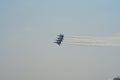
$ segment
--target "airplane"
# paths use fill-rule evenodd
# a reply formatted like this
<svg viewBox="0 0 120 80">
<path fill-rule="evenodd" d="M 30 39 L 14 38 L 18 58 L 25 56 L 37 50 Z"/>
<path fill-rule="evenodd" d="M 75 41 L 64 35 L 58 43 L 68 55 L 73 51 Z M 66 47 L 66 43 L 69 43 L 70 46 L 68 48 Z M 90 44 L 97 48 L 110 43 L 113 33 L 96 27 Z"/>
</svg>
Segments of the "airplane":
<svg viewBox="0 0 120 80">
<path fill-rule="evenodd" d="M 64 36 L 65 35 L 61 34 L 59 35 L 58 36 L 58 37 L 56 41 L 57 42 L 53 42 L 59 45 L 60 47 L 62 40 L 63 42 Z"/>
<path fill-rule="evenodd" d="M 56 36 L 60 37 L 58 38 L 63 38 L 64 36 L 65 35 L 61 34 Z"/>
</svg>

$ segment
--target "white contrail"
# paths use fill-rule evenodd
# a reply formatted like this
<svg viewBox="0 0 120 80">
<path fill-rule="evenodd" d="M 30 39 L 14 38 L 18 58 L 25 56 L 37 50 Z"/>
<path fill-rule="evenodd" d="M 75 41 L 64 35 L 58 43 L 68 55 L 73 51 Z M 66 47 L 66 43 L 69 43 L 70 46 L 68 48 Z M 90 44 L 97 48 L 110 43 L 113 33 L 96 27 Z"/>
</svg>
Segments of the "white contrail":
<svg viewBox="0 0 120 80">
<path fill-rule="evenodd" d="M 71 42 L 70 43 L 75 45 L 86 46 L 116 46 L 120 47 L 120 38 L 118 37 L 102 37 L 104 38 L 100 37 L 92 37 L 78 36 L 77 37 L 75 36 L 71 38 Z"/>
</svg>

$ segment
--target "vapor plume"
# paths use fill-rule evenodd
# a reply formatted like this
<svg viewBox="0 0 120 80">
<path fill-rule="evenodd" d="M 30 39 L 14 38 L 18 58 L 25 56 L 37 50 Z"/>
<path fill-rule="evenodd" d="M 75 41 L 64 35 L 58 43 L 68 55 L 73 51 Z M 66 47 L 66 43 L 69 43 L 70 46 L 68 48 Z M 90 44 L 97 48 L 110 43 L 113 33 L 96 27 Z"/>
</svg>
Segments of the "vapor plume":
<svg viewBox="0 0 120 80">
<path fill-rule="evenodd" d="M 92 37 L 88 36 L 90 37 L 85 36 L 87 37 L 83 36 L 73 36 L 69 42 L 70 43 L 74 45 L 87 46 L 113 46 L 120 47 L 120 38 L 118 37 Z"/>
</svg>

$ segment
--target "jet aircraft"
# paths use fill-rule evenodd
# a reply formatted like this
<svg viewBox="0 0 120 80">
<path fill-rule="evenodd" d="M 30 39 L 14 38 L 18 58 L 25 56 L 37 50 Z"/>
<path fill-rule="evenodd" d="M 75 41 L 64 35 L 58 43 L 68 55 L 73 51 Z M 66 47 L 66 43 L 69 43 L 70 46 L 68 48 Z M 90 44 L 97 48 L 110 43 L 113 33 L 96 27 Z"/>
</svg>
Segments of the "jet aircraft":
<svg viewBox="0 0 120 80">
<path fill-rule="evenodd" d="M 56 41 L 57 42 L 53 42 L 59 45 L 60 47 L 62 40 L 63 42 L 64 36 L 65 35 L 61 34 L 59 35 L 58 36 L 58 37 Z"/>
</svg>

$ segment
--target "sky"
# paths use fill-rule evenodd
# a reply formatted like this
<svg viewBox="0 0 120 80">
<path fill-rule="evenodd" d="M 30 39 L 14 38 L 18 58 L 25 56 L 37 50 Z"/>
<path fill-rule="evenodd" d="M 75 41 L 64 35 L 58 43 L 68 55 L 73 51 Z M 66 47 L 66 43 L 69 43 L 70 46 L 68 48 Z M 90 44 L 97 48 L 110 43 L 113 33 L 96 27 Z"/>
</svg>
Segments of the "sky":
<svg viewBox="0 0 120 80">
<path fill-rule="evenodd" d="M 106 47 L 84 46 L 80 46 L 65 44 L 64 42 L 60 47 L 53 43 L 56 38 L 56 35 L 61 33 L 65 35 L 65 38 L 72 36 L 120 36 L 120 4 L 120 0 L 0 0 L 0 80 L 112 80 L 113 77 L 120 75 L 120 63 L 119 65 L 120 60 L 119 55 L 120 57 L 120 47 Z"/>
</svg>

